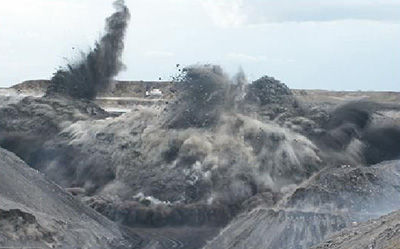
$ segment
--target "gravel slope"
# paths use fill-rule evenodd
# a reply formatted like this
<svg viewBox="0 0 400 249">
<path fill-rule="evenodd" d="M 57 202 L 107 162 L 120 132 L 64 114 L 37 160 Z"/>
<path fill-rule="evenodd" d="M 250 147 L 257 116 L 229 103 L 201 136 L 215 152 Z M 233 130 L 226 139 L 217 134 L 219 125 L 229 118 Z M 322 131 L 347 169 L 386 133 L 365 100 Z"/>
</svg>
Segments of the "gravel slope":
<svg viewBox="0 0 400 249">
<path fill-rule="evenodd" d="M 344 230 L 336 234 L 319 245 L 312 249 L 400 249 L 400 211 L 397 211 L 382 217 Z"/>
<path fill-rule="evenodd" d="M 45 248 L 132 248 L 138 241 L 132 240 L 127 241 L 116 225 L 90 208 L 86 207 L 58 186 L 46 180 L 44 176 L 31 168 L 13 154 L 1 149 L 0 151 L 0 247 L 21 247 L 25 246 Z"/>
<path fill-rule="evenodd" d="M 274 207 L 261 207 L 239 216 L 235 219 L 222 231 L 220 235 L 210 242 L 205 248 L 210 249 L 249 249 L 269 248 L 292 249 L 305 249 L 317 244 L 324 240 L 333 233 L 367 220 L 397 210 L 400 206 L 400 161 L 391 161 L 368 167 L 345 167 L 325 169 L 301 185 Z M 386 248 L 400 248 L 400 240 L 393 240 L 399 242 L 396 247 L 367 247 L 370 238 L 375 238 L 382 246 L 390 244 L 392 240 L 387 234 L 397 235 L 400 231 L 400 213 L 393 215 L 393 222 L 387 224 L 370 222 L 363 226 L 341 233 L 333 240 L 336 244 L 330 244 L 330 242 L 317 248 L 342 249 L 355 248 L 359 249 Z M 357 244 L 358 238 L 366 242 L 364 247 Z M 390 219 L 389 217 L 382 218 L 383 221 Z"/>
</svg>

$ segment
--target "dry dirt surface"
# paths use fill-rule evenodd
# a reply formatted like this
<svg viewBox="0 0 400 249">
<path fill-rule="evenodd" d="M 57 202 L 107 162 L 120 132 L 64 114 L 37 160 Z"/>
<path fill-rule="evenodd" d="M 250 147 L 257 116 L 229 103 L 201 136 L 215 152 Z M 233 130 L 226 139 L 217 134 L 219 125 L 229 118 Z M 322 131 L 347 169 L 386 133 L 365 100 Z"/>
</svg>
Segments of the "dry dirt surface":
<svg viewBox="0 0 400 249">
<path fill-rule="evenodd" d="M 365 100 L 383 103 L 400 103 L 400 93 L 391 91 L 338 91 L 322 90 L 300 89 L 290 89 L 299 100 L 310 103 L 320 103 L 337 104 L 349 101 Z M 99 99 L 102 100 L 112 97 L 114 101 L 118 99 L 128 100 L 125 98 L 144 99 L 146 89 L 160 89 L 163 94 L 162 99 L 167 100 L 167 101 L 173 99 L 178 92 L 177 86 L 173 82 L 165 81 L 114 81 L 108 89 L 99 94 Z M 28 80 L 30 81 L 25 81 L 8 88 L 0 88 L 0 92 L 3 91 L 10 90 L 14 93 L 19 95 L 40 96 L 44 94 L 50 83 L 50 80 Z"/>
<path fill-rule="evenodd" d="M 396 249 L 400 248 L 400 210 L 387 215 L 361 224 L 354 224 L 354 226 L 339 232 L 326 240 L 326 241 L 315 247 L 312 249 Z"/>
<path fill-rule="evenodd" d="M 0 149 L 0 248 L 63 248 L 67 249 L 74 248 L 125 249 L 130 248 L 134 249 L 195 248 L 200 248 L 206 240 L 212 238 L 217 233 L 217 229 L 212 227 L 152 228 L 131 228 L 119 226 L 85 205 L 62 188 L 46 179 L 44 175 L 26 165 L 23 161 L 10 152 Z"/>
<path fill-rule="evenodd" d="M 400 206 L 400 200 L 394 196 L 400 196 L 400 161 L 391 161 L 369 167 L 348 167 L 332 168 L 323 170 L 307 181 L 302 184 L 275 206 L 271 207 L 261 206 L 249 212 L 240 215 L 206 246 L 207 249 L 247 249 L 270 248 L 305 249 L 317 244 L 333 233 L 367 220 L 395 210 Z M 343 232 L 332 240 L 334 243 L 327 242 L 325 247 L 321 246 L 317 248 L 341 249 L 350 248 L 358 249 L 383 248 L 393 248 L 391 247 L 368 247 L 356 246 L 358 238 L 368 242 L 367 245 L 371 245 L 370 236 L 375 236 L 379 239 L 381 244 L 397 242 L 400 247 L 400 241 L 398 235 L 400 231 L 400 218 L 398 214 L 382 218 L 382 222 L 370 222 L 365 225 Z M 387 234 L 396 235 L 397 239 L 388 238 Z M 387 222 L 389 218 L 393 218 L 392 223 Z M 339 244 L 343 242 L 343 246 L 333 246 Z M 352 248 L 350 243 L 355 243 Z"/>
<path fill-rule="evenodd" d="M 140 240 L 135 240 L 132 236 L 129 240 L 125 238 L 117 226 L 98 213 L 82 204 L 55 184 L 47 181 L 43 175 L 32 169 L 13 154 L 0 148 L 0 227 L 0 247 L 11 247 L 66 248 L 133 248 Z"/>
</svg>

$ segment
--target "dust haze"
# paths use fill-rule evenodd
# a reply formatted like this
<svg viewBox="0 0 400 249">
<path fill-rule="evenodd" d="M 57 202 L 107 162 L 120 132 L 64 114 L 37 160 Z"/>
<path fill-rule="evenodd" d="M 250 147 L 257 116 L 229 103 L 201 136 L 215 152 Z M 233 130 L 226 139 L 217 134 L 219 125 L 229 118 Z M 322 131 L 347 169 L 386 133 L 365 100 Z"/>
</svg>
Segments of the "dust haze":
<svg viewBox="0 0 400 249">
<path fill-rule="evenodd" d="M 36 89 L 43 96 L 32 96 L 33 81 L 4 90 L 8 95 L 0 100 L 0 152 L 7 161 L 0 166 L 18 181 L 6 181 L 0 192 L 5 204 L 0 206 L 0 233 L 0 246 L 22 246 L 37 245 L 46 248 L 68 248 L 81 243 L 76 228 L 88 225 L 88 244 L 98 248 L 312 248 L 336 232 L 398 209 L 400 202 L 397 198 L 400 182 L 400 106 L 395 102 L 374 102 L 367 99 L 345 99 L 337 102 L 311 101 L 311 91 L 289 89 L 287 85 L 267 75 L 249 83 L 243 70 L 230 77 L 220 65 L 198 64 L 184 66 L 171 82 L 122 84 L 113 78 L 125 67 L 121 60 L 124 38 L 130 18 L 130 11 L 122 0 L 114 1 L 115 13 L 106 19 L 105 33 L 92 49 L 79 60 L 59 69 L 50 80 Z M 17 193 L 30 186 L 54 204 L 39 208 L 37 201 L 10 197 L 7 187 Z M 129 111 L 109 111 L 115 102 Z M 77 212 L 84 212 L 88 222 L 82 225 Z M 53 210 L 65 202 L 60 216 Z M 43 214 L 54 217 L 54 221 L 46 223 Z M 117 97 L 119 90 L 131 97 Z M 68 229 L 68 214 L 74 222 Z M 130 84 L 134 92 L 125 89 Z M 102 238 L 93 243 L 95 236 Z"/>
</svg>

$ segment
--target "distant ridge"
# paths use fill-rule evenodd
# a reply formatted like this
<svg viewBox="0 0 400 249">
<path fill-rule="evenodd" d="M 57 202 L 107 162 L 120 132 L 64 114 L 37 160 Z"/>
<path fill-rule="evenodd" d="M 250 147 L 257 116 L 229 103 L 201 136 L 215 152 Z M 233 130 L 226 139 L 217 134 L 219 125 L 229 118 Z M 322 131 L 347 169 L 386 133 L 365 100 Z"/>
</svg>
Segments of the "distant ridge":
<svg viewBox="0 0 400 249">
<path fill-rule="evenodd" d="M 317 89 L 313 90 L 307 89 L 291 89 L 295 96 L 299 99 L 305 102 L 318 103 L 324 102 L 336 104 L 341 102 L 363 100 L 391 103 L 400 103 L 400 92 L 388 91 L 337 91 Z M 159 89 L 163 94 L 162 99 L 173 99 L 177 92 L 176 85 L 171 81 L 140 81 L 142 80 L 130 81 L 125 80 L 121 81 L 114 81 L 109 89 L 101 93 L 99 97 L 123 97 L 144 98 L 146 90 Z M 30 80 L 24 81 L 7 89 L 12 89 L 24 95 L 41 95 L 45 92 L 51 81 L 49 80 L 38 79 L 40 80 Z"/>
</svg>

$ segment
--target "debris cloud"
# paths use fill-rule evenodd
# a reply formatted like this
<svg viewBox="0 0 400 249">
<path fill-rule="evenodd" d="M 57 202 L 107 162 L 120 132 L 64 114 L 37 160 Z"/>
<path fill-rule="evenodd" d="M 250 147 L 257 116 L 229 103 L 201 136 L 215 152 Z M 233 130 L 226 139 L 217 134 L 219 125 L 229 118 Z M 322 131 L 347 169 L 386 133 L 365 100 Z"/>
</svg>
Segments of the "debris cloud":
<svg viewBox="0 0 400 249">
<path fill-rule="evenodd" d="M 94 48 L 87 54 L 83 54 L 81 61 L 76 62 L 58 70 L 51 79 L 51 83 L 47 91 L 47 96 L 51 96 L 57 94 L 79 99 L 94 99 L 98 93 L 106 89 L 109 85 L 111 80 L 125 67 L 121 60 L 122 53 L 124 46 L 123 42 L 130 17 L 130 12 L 123 0 L 118 0 L 113 3 L 116 12 L 106 19 L 105 33 L 103 37 L 96 43 Z"/>
</svg>

